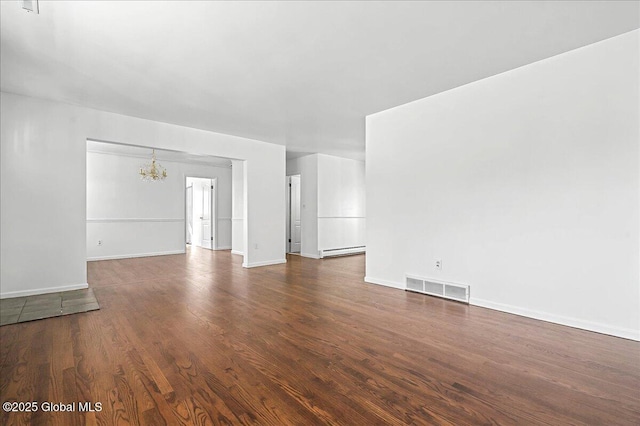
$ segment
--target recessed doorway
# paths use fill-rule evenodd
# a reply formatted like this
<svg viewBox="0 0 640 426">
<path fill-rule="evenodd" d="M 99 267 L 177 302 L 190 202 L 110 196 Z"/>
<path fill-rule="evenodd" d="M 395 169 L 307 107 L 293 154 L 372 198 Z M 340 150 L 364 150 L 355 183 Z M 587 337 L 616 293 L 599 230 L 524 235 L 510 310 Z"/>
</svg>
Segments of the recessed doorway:
<svg viewBox="0 0 640 426">
<path fill-rule="evenodd" d="M 217 221 L 216 208 L 217 178 L 210 178 L 186 177 L 185 215 L 186 219 L 185 239 L 186 244 L 197 246 L 209 249 L 216 249 L 217 245 L 217 229 L 216 225 Z"/>
<path fill-rule="evenodd" d="M 302 234 L 301 223 L 301 179 L 300 175 L 287 176 L 288 184 L 288 197 L 289 203 L 287 214 L 288 218 L 287 235 L 287 251 L 290 253 L 301 253 L 301 238 Z"/>
</svg>

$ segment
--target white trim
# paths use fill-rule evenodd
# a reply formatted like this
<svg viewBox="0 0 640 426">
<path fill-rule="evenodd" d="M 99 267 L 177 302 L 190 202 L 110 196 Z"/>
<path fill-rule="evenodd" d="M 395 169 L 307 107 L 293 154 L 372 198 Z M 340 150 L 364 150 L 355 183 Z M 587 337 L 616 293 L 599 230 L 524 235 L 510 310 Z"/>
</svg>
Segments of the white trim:
<svg viewBox="0 0 640 426">
<path fill-rule="evenodd" d="M 320 255 L 318 254 L 300 253 L 299 253 L 301 257 L 316 259 L 321 259 Z"/>
<path fill-rule="evenodd" d="M 86 218 L 87 223 L 111 223 L 134 222 L 183 222 L 186 220 L 183 218 Z"/>
<path fill-rule="evenodd" d="M 286 263 L 288 261 L 285 259 L 280 259 L 278 260 L 266 261 L 250 263 L 249 264 L 245 263 L 241 265 L 246 268 L 251 268 L 265 266 L 271 265 L 282 264 Z"/>
<path fill-rule="evenodd" d="M 640 330 L 617 327 L 595 322 L 582 320 L 519 307 L 475 298 L 471 298 L 469 303 L 472 305 L 526 317 L 571 327 L 633 340 L 640 341 Z"/>
<path fill-rule="evenodd" d="M 87 147 L 86 152 L 88 153 L 101 154 L 115 156 L 133 158 L 150 159 L 150 155 L 137 154 L 131 153 L 121 153 L 109 152 L 98 149 Z M 162 161 L 164 162 L 169 161 L 165 159 L 161 158 L 157 158 L 158 161 Z M 89 141 L 93 141 L 94 140 L 86 139 Z M 177 161 L 170 161 L 171 162 L 179 162 Z M 103 142 L 97 142 L 100 143 L 105 143 Z"/>
<path fill-rule="evenodd" d="M 226 159 L 207 155 L 204 157 L 211 158 L 201 160 L 192 158 L 176 159 L 170 159 L 165 156 L 166 152 L 185 154 L 185 152 L 165 149 L 156 149 L 161 154 L 156 156 L 157 160 L 160 162 L 174 163 L 189 164 L 193 164 L 224 169 L 231 168 L 231 164 L 226 165 Z M 86 152 L 89 153 L 109 155 L 121 157 L 137 158 L 149 161 L 151 155 L 145 154 L 125 153 L 104 151 L 100 149 L 91 148 L 87 146 Z M 110 142 L 105 142 L 92 139 L 87 139 L 87 141 L 102 143 L 106 143 L 114 145 L 127 146 L 131 146 L 133 145 L 122 144 Z M 138 148 L 147 148 L 145 147 L 137 146 L 132 147 Z"/>
<path fill-rule="evenodd" d="M 0 299 L 22 297 L 29 296 L 52 293 L 75 290 L 88 288 L 88 283 L 84 283 L 80 284 L 70 285 L 56 287 L 40 288 L 39 289 L 27 290 L 0 293 Z"/>
<path fill-rule="evenodd" d="M 243 251 L 235 250 L 232 249 L 231 252 L 231 254 L 238 255 L 242 255 L 243 257 L 244 253 Z"/>
<path fill-rule="evenodd" d="M 232 221 L 240 221 L 245 220 L 241 217 L 239 218 L 231 218 Z"/>
<path fill-rule="evenodd" d="M 217 247 L 213 250 L 231 250 L 232 247 L 230 246 L 219 246 L 221 247 Z"/>
<path fill-rule="evenodd" d="M 397 283 L 389 281 L 371 277 L 365 276 L 364 281 L 368 283 L 384 286 L 398 289 L 405 290 L 406 286 L 401 283 Z"/>
<path fill-rule="evenodd" d="M 93 257 L 87 258 L 87 261 L 95 261 L 108 260 L 123 259 L 132 258 L 147 257 L 168 255 L 183 254 L 187 253 L 185 248 L 183 250 L 160 252 L 132 254 L 121 255 L 103 256 Z"/>
</svg>

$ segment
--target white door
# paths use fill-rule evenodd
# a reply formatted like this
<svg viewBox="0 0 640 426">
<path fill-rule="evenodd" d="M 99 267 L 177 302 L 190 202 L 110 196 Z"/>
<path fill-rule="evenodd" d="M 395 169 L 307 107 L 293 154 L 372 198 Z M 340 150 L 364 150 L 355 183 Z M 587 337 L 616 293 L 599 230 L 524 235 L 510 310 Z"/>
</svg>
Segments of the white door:
<svg viewBox="0 0 640 426">
<path fill-rule="evenodd" d="M 186 218 L 186 243 L 205 248 L 212 249 L 216 249 L 216 192 L 217 178 L 210 178 L 186 177 Z"/>
<path fill-rule="evenodd" d="M 291 176 L 290 187 L 290 238 L 291 236 L 290 252 L 295 253 L 300 253 L 301 249 L 301 228 L 300 193 L 301 195 L 300 186 L 300 175 Z"/>
<path fill-rule="evenodd" d="M 211 180 L 207 179 L 203 179 L 202 186 L 202 210 L 200 218 L 201 218 L 202 234 L 202 247 L 212 249 L 212 224 L 211 209 L 212 189 Z"/>
<path fill-rule="evenodd" d="M 186 244 L 192 244 L 193 238 L 193 184 L 192 184 L 186 188 Z"/>
</svg>

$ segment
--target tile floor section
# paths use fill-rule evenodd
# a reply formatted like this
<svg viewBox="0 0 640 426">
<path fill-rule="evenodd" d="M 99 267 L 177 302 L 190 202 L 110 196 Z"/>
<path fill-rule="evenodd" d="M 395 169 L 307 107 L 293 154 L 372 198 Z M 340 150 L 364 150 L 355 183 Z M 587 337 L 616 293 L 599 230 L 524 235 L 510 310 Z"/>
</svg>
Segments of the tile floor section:
<svg viewBox="0 0 640 426">
<path fill-rule="evenodd" d="M 71 314 L 91 311 L 100 309 L 98 302 L 94 294 L 92 289 L 85 289 L 62 292 L 17 298 L 0 299 L 0 325 L 5 325 Z"/>
</svg>

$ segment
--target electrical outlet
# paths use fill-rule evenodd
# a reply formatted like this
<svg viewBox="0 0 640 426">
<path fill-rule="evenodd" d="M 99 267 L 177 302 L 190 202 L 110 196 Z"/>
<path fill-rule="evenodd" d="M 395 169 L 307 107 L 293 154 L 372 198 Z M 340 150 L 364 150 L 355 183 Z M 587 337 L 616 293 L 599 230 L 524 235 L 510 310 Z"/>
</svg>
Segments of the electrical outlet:
<svg viewBox="0 0 640 426">
<path fill-rule="evenodd" d="M 98 240 L 97 243 L 98 246 L 102 246 L 103 244 L 103 240 Z"/>
<path fill-rule="evenodd" d="M 442 270 L 442 260 L 440 259 L 436 259 L 434 265 L 437 270 Z"/>
<path fill-rule="evenodd" d="M 260 248 L 259 247 L 257 243 L 255 244 L 254 245 L 255 250 L 256 249 Z"/>
</svg>

